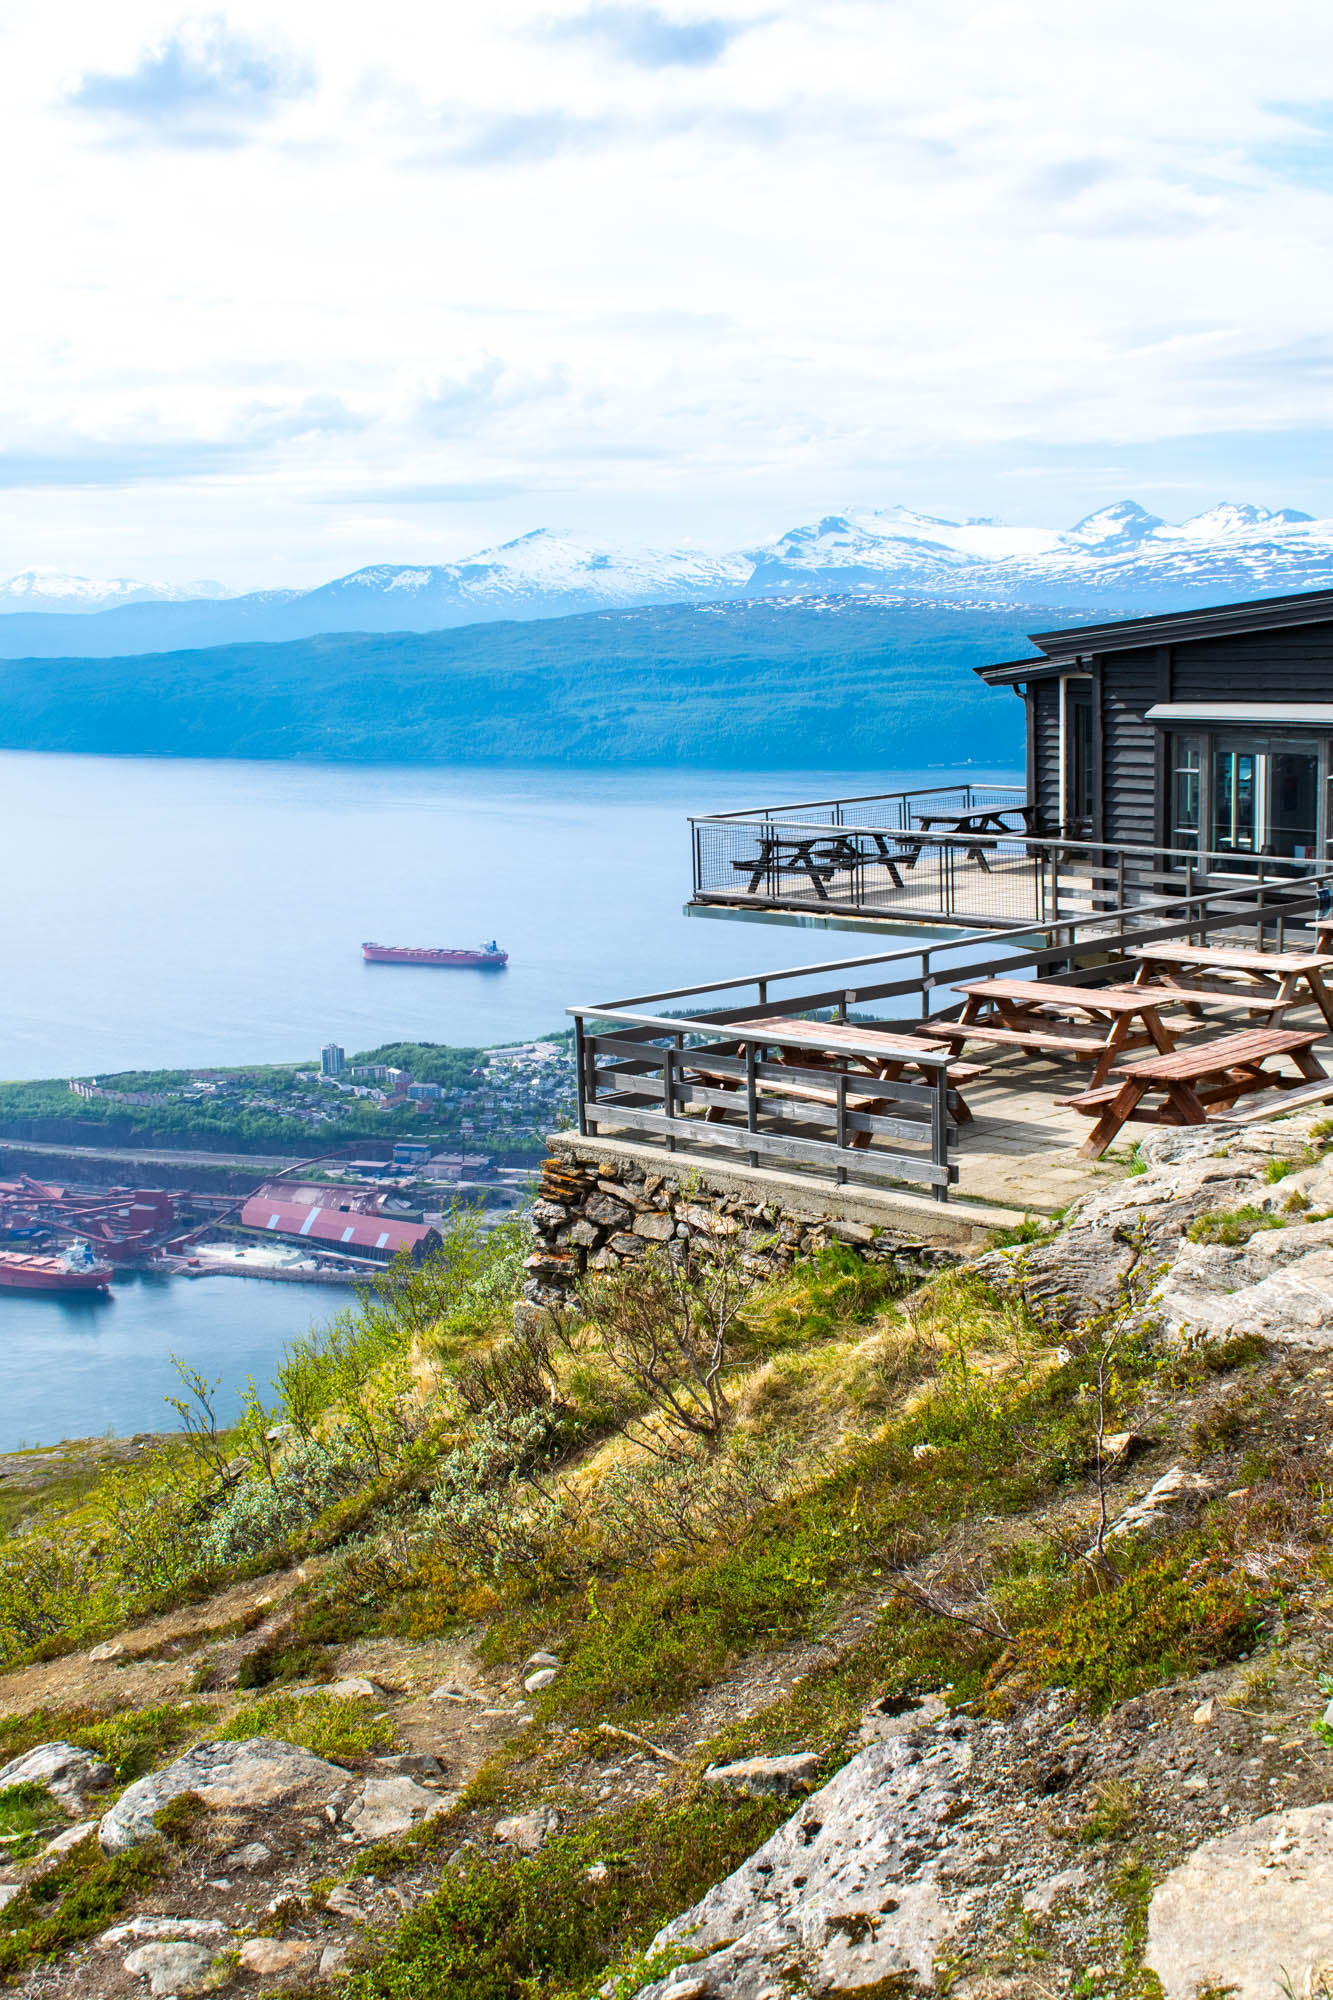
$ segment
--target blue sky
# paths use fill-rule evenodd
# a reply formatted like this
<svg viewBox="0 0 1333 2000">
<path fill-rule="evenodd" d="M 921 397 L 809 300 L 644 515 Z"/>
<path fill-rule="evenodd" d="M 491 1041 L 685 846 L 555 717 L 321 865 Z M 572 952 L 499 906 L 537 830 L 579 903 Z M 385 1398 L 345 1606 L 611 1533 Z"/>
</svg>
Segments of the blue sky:
<svg viewBox="0 0 1333 2000">
<path fill-rule="evenodd" d="M 1225 497 L 1333 514 L 1333 39 L 1325 7 L 1287 0 L 1277 15 L 1236 0 L 1172 9 L 1140 0 L 1074 10 L 1063 0 L 849 0 L 708 6 L 384 0 L 371 12 L 298 1 L 193 13 L 136 0 L 109 8 L 71 0 L 0 22 L 0 148 L 6 149 L 8 298 L 0 376 L 0 573 L 42 564 L 97 574 L 221 577 L 237 587 L 318 580 L 372 559 L 444 560 L 543 523 L 630 539 L 737 547 L 843 506 L 893 503 L 1059 526 L 1125 493 L 1173 519 Z"/>
</svg>

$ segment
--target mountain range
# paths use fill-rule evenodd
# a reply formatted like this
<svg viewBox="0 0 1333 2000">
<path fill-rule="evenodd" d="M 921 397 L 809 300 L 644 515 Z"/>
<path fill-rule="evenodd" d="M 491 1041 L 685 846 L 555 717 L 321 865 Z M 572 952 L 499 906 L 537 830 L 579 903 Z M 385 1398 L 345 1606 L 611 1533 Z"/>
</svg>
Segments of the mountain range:
<svg viewBox="0 0 1333 2000">
<path fill-rule="evenodd" d="M 658 550 L 606 544 L 586 536 L 540 529 L 461 561 L 438 565 L 375 564 L 308 590 L 275 589 L 228 596 L 215 584 L 170 586 L 119 579 L 104 582 L 31 570 L 0 585 L 0 657 L 102 657 L 354 632 L 427 632 L 504 620 L 539 620 L 652 605 L 821 600 L 840 594 L 892 594 L 899 602 L 940 597 L 981 609 L 1028 608 L 1040 624 L 1055 606 L 1080 605 L 1090 616 L 1333 587 L 1333 519 L 1318 520 L 1297 511 L 1224 503 L 1174 525 L 1128 499 L 1100 509 L 1066 530 L 1004 526 L 988 519 L 948 520 L 904 508 L 856 509 L 796 528 L 759 547 L 718 556 L 687 548 Z"/>
</svg>

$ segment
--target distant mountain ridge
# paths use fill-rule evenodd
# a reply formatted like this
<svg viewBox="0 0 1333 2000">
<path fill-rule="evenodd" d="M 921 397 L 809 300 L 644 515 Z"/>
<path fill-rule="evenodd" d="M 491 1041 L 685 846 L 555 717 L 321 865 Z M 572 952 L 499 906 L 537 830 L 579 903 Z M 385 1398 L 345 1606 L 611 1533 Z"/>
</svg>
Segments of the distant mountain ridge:
<svg viewBox="0 0 1333 2000">
<path fill-rule="evenodd" d="M 1020 652 L 1034 609 L 834 593 L 819 599 L 745 601 L 604 611 L 559 619 L 498 621 L 437 633 L 342 634 L 125 657 L 0 661 L 0 748 L 106 754 L 394 764 L 607 764 L 775 769 L 974 764 L 992 770 L 1022 767 L 1022 704 L 985 688 L 969 667 Z"/>
<path fill-rule="evenodd" d="M 892 593 L 1034 609 L 1034 623 L 1049 623 L 1052 610 L 1077 602 L 1090 617 L 1114 608 L 1128 612 L 1333 587 L 1333 519 L 1223 502 L 1176 526 L 1127 499 L 1100 509 L 1066 530 L 1005 526 L 986 519 L 951 521 L 900 507 L 852 510 L 796 528 L 758 548 L 717 556 L 689 548 L 657 549 L 610 545 L 582 535 L 540 529 L 461 561 L 438 565 L 373 564 L 310 590 L 269 590 L 232 596 L 198 594 L 215 586 L 172 586 L 50 577 L 31 571 L 0 586 L 0 657 L 105 657 L 341 632 L 439 631 L 501 620 L 534 620 L 652 605 L 717 603 Z"/>
</svg>

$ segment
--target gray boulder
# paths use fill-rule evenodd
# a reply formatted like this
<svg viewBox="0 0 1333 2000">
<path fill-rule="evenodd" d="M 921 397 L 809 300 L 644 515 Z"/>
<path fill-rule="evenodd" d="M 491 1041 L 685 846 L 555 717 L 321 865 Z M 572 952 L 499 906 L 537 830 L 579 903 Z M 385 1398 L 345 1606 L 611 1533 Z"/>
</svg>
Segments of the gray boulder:
<svg viewBox="0 0 1333 2000">
<path fill-rule="evenodd" d="M 950 1901 L 942 1885 L 944 1864 L 954 1844 L 947 1827 L 951 1807 L 972 1760 L 964 1722 L 950 1723 L 866 1747 L 825 1786 L 810 1797 L 748 1861 L 655 1936 L 649 1951 L 685 1947 L 705 1955 L 689 1964 L 687 1976 L 720 2000 L 756 2000 L 799 1984 L 813 1993 L 849 1991 L 909 1975 L 929 1987 L 936 1958 L 961 1917 L 961 1903 Z M 643 1987 L 638 2000 L 661 2000 L 676 1993 L 680 1975 Z"/>
<path fill-rule="evenodd" d="M 234 1809 L 287 1807 L 305 1810 L 340 1807 L 352 1788 L 349 1773 L 298 1746 L 275 1739 L 260 1738 L 199 1744 L 162 1770 L 132 1784 L 101 1822 L 98 1839 L 104 1852 L 117 1855 L 157 1836 L 153 1818 L 168 1802 L 186 1792 L 195 1792 L 211 1807 Z"/>
<path fill-rule="evenodd" d="M 109 1786 L 113 1775 L 110 1767 L 88 1751 L 64 1742 L 57 1741 L 35 1747 L 0 1768 L 0 1790 L 24 1783 L 36 1783 L 45 1786 L 54 1798 L 73 1816 L 81 1812 L 85 1794 Z"/>
<path fill-rule="evenodd" d="M 496 1824 L 494 1831 L 496 1839 L 525 1853 L 536 1853 L 558 1828 L 558 1816 L 549 1809 L 537 1809 L 503 1819 Z"/>
<path fill-rule="evenodd" d="M 186 1942 L 150 1942 L 130 1953 L 124 1962 L 126 1972 L 147 1980 L 151 1996 L 183 1996 L 203 1991 L 208 1983 L 214 1955 L 210 1948 Z"/>
<path fill-rule="evenodd" d="M 344 1815 L 344 1824 L 359 1840 L 370 1841 L 388 1838 L 407 1831 L 422 1820 L 447 1810 L 452 1801 L 452 1797 L 422 1787 L 408 1775 L 368 1779 Z"/>
<path fill-rule="evenodd" d="M 1201 1991 L 1225 1991 L 1236 2000 L 1271 2000 L 1279 1991 L 1297 1995 L 1324 1992 L 1333 1971 L 1333 1805 L 1324 1804 L 1269 1815 L 1201 1846 L 1157 1886 L 1150 1904 L 1145 1963 L 1161 1981 L 1166 2000 L 1192 2000 Z"/>
<path fill-rule="evenodd" d="M 1178 1465 L 1171 1468 L 1137 1501 L 1131 1504 L 1107 1529 L 1106 1539 L 1116 1539 L 1135 1534 L 1161 1535 L 1177 1527 L 1215 1488 L 1215 1483 L 1206 1476 Z"/>
</svg>

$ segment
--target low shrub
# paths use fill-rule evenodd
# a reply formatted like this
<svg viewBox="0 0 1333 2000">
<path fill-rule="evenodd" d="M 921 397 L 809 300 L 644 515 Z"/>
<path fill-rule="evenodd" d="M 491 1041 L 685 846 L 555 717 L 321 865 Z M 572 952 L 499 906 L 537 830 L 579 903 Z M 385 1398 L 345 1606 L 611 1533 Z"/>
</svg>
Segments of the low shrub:
<svg viewBox="0 0 1333 2000">
<path fill-rule="evenodd" d="M 330 1761 L 355 1764 L 400 1747 L 392 1721 L 377 1712 L 373 1698 L 319 1693 L 306 1695 L 276 1694 L 262 1696 L 240 1708 L 216 1734 L 218 1740 L 246 1740 L 259 1736 L 271 1736 L 298 1745 Z"/>
</svg>

